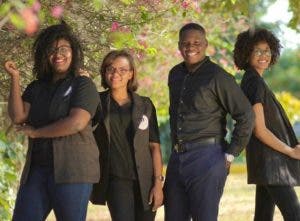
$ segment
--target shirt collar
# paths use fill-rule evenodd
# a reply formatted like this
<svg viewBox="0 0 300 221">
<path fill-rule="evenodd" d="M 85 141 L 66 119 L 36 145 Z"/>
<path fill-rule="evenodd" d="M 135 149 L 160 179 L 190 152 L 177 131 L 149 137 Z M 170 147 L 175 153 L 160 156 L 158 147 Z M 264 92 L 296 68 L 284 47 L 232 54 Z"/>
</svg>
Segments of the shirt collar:
<svg viewBox="0 0 300 221">
<path fill-rule="evenodd" d="M 189 74 L 194 74 L 196 71 L 197 73 L 197 71 L 202 65 L 203 64 L 210 59 L 209 58 L 208 56 L 205 56 L 203 60 L 202 60 L 194 67 L 192 71 L 189 71 L 186 66 L 184 62 L 183 63 L 184 68 L 186 69 Z"/>
<path fill-rule="evenodd" d="M 252 75 L 259 76 L 261 79 L 262 77 L 254 68 L 250 67 L 248 68 L 247 68 L 245 73 L 250 74 L 248 75 Z"/>
</svg>

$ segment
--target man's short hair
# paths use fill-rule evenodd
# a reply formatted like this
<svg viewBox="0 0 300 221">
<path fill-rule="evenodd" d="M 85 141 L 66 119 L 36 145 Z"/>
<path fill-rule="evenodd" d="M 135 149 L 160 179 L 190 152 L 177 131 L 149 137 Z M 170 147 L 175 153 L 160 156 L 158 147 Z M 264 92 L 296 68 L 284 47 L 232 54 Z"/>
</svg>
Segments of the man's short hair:
<svg viewBox="0 0 300 221">
<path fill-rule="evenodd" d="M 180 29 L 179 34 L 179 39 L 181 39 L 183 35 L 184 32 L 190 30 L 196 30 L 200 32 L 205 35 L 206 33 L 205 29 L 200 25 L 196 23 L 189 23 L 185 25 Z"/>
</svg>

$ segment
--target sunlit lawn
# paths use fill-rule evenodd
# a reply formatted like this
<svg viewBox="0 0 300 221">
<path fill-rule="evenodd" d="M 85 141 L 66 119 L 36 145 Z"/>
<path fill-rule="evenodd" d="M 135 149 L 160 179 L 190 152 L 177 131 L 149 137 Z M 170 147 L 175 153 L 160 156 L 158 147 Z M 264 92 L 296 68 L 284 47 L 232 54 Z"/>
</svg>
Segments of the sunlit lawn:
<svg viewBox="0 0 300 221">
<path fill-rule="evenodd" d="M 244 166 L 238 165 L 233 165 L 231 170 L 231 174 L 228 176 L 223 196 L 221 201 L 219 213 L 219 221 L 253 221 L 254 203 L 255 185 L 246 185 L 246 175 Z M 107 221 L 111 220 L 107 208 L 104 206 L 95 206 L 91 204 L 89 205 L 87 221 Z M 163 206 L 158 211 L 156 218 L 156 221 L 163 221 Z M 284 221 L 280 214 L 277 208 L 276 209 L 274 221 Z M 51 221 L 55 220 L 53 214 L 46 220 Z M 300 188 L 297 188 L 298 197 L 300 195 Z"/>
</svg>

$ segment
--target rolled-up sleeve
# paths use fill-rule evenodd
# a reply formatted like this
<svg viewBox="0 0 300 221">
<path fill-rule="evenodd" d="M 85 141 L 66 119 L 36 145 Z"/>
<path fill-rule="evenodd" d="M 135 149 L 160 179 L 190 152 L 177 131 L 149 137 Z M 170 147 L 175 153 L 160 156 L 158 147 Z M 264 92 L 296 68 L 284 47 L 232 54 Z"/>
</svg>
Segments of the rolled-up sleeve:
<svg viewBox="0 0 300 221">
<path fill-rule="evenodd" d="M 83 76 L 81 76 L 76 78 L 76 88 L 72 96 L 71 101 L 71 108 L 80 108 L 85 110 L 89 112 L 92 118 L 94 116 L 98 105 L 99 105 L 100 99 L 95 85 L 91 79 L 87 77 Z"/>
</svg>

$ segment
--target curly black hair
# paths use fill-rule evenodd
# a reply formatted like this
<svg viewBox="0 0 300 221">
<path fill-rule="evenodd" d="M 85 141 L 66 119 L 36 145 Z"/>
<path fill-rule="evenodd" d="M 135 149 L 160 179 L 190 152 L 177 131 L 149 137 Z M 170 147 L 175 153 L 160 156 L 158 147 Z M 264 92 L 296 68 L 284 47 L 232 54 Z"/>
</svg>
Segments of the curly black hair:
<svg viewBox="0 0 300 221">
<path fill-rule="evenodd" d="M 37 37 L 33 45 L 32 51 L 34 62 L 33 73 L 36 79 L 42 80 L 51 81 L 53 76 L 53 72 L 48 58 L 48 54 L 54 42 L 55 42 L 61 39 L 67 40 L 70 44 L 72 49 L 72 61 L 68 71 L 71 75 L 75 76 L 79 71 L 79 70 L 83 65 L 83 61 L 84 57 L 81 45 L 79 41 L 72 31 L 70 27 L 62 20 L 61 24 L 53 25 L 46 28 L 41 31 Z"/>
<path fill-rule="evenodd" d="M 111 65 L 113 61 L 120 57 L 126 58 L 129 63 L 131 71 L 133 72 L 133 76 L 132 79 L 129 80 L 127 86 L 127 90 L 133 92 L 137 90 L 138 88 L 137 75 L 137 71 L 135 65 L 133 56 L 127 51 L 125 50 L 112 50 L 105 56 L 103 60 L 100 68 L 101 82 L 102 87 L 106 88 L 105 89 L 109 88 L 109 85 L 107 84 L 105 74 L 106 76 L 106 69 Z"/>
<path fill-rule="evenodd" d="M 271 52 L 271 57 L 270 66 L 274 65 L 277 61 L 280 55 L 280 50 L 282 46 L 281 45 L 279 40 L 272 32 L 267 30 L 268 29 L 260 28 L 255 28 L 253 29 L 249 29 L 246 31 L 240 33 L 237 37 L 237 39 L 234 47 L 233 56 L 235 65 L 241 70 L 244 70 L 250 67 L 249 61 L 250 57 L 255 45 L 260 42 L 265 42 L 269 45 Z"/>
</svg>

